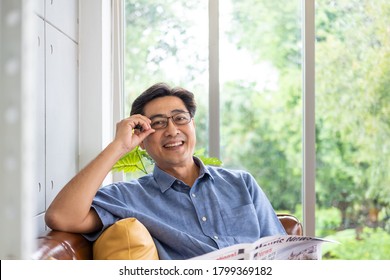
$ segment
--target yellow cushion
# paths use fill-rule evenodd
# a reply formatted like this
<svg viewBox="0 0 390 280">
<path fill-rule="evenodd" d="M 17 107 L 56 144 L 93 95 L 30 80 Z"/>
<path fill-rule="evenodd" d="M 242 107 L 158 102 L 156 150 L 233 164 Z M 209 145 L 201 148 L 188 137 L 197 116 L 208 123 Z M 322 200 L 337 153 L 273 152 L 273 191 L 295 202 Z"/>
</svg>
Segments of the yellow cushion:
<svg viewBox="0 0 390 280">
<path fill-rule="evenodd" d="M 135 218 L 127 218 L 118 221 L 106 229 L 97 240 L 93 243 L 93 258 L 97 260 L 158 260 L 158 253 L 152 238 L 145 226 Z"/>
</svg>

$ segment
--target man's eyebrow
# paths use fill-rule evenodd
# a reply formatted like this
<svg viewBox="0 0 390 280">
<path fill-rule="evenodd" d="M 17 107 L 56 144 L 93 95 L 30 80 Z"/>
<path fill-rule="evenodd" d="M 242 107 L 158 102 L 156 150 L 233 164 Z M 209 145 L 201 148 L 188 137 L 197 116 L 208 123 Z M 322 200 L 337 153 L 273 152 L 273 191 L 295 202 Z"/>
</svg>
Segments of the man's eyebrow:
<svg viewBox="0 0 390 280">
<path fill-rule="evenodd" d="M 151 119 L 159 117 L 167 117 L 167 115 L 165 114 L 156 114 L 149 117 L 149 119 Z M 175 109 L 171 111 L 171 114 L 186 112 L 188 111 L 181 109 Z"/>
</svg>

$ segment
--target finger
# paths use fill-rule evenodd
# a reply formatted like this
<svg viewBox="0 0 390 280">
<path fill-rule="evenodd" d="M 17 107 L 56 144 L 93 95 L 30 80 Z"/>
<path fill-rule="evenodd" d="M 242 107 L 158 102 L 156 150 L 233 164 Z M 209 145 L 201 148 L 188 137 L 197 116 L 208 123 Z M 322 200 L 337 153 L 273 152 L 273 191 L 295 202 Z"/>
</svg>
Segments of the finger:
<svg viewBox="0 0 390 280">
<path fill-rule="evenodd" d="M 148 118 L 142 115 L 137 114 L 137 115 L 130 116 L 128 119 L 130 121 L 132 129 L 136 129 L 140 131 L 144 130 L 148 130 L 152 127 L 150 127 L 151 120 Z"/>
<path fill-rule="evenodd" d="M 151 128 L 146 130 L 142 129 L 134 129 L 133 133 L 138 136 L 138 137 L 143 140 L 140 141 L 142 141 L 151 134 L 152 134 L 156 131 L 155 130 Z"/>
</svg>

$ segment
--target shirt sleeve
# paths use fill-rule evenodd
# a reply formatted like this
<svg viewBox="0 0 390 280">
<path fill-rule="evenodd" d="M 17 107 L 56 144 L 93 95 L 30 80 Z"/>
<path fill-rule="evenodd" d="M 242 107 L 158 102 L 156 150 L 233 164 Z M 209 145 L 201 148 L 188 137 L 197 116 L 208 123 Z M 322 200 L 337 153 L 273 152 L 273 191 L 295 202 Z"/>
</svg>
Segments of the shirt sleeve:
<svg viewBox="0 0 390 280">
<path fill-rule="evenodd" d="M 252 200 L 256 210 L 260 227 L 260 237 L 276 235 L 283 235 L 287 233 L 278 218 L 269 200 L 266 195 L 262 189 L 251 174 L 245 172 L 246 176 L 246 180 L 248 189 L 252 197 Z"/>
<path fill-rule="evenodd" d="M 90 241 L 95 241 L 103 232 L 106 228 L 113 224 L 120 219 L 126 216 L 126 211 L 128 211 L 128 207 L 119 199 L 117 194 L 118 190 L 117 186 L 113 184 L 102 188 L 96 194 L 91 206 L 96 212 L 100 219 L 103 225 L 102 229 L 99 231 L 87 234 L 83 236 Z"/>
</svg>

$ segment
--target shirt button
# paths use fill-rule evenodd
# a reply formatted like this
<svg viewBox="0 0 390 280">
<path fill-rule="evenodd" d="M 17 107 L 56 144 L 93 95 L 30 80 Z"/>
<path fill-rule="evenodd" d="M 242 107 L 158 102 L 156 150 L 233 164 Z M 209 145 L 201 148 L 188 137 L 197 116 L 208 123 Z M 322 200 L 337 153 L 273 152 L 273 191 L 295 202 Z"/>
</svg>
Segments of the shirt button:
<svg viewBox="0 0 390 280">
<path fill-rule="evenodd" d="M 194 199 L 196 196 L 196 194 L 193 193 L 192 196 Z"/>
<path fill-rule="evenodd" d="M 204 222 L 208 221 L 207 220 L 207 219 L 204 215 L 202 218 L 203 223 Z"/>
<path fill-rule="evenodd" d="M 217 240 L 219 239 L 218 236 L 214 236 L 214 239 Z"/>
</svg>

